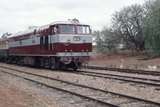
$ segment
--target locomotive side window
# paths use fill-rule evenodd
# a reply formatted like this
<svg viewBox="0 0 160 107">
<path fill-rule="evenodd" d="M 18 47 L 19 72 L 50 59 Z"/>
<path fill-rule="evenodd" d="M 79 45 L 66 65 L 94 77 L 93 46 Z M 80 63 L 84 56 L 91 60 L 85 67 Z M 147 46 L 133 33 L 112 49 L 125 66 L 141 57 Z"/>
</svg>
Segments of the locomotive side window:
<svg viewBox="0 0 160 107">
<path fill-rule="evenodd" d="M 50 28 L 50 34 L 52 35 L 53 33 L 53 35 L 58 33 L 58 26 L 56 25 L 52 26 Z"/>
</svg>

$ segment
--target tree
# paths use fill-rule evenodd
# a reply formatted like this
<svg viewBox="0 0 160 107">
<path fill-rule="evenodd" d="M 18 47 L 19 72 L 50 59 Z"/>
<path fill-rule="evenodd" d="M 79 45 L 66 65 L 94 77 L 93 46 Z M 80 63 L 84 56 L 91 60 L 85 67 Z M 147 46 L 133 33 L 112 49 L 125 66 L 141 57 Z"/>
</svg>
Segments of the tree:
<svg viewBox="0 0 160 107">
<path fill-rule="evenodd" d="M 144 40 L 143 31 L 142 26 L 143 28 L 144 11 L 143 7 L 140 5 L 134 4 L 136 5 L 132 5 L 124 8 L 118 12 L 115 13 L 112 18 L 112 24 L 113 22 L 112 28 L 114 32 L 118 37 L 119 35 L 119 38 L 122 38 L 125 45 L 129 47 L 127 48 L 133 48 L 138 51 L 140 50 L 144 50 Z"/>
<path fill-rule="evenodd" d="M 101 32 L 99 31 L 94 31 L 93 35 L 95 39 L 96 44 L 96 48 L 97 52 L 102 52 L 103 53 L 104 52 L 103 45 L 103 38 L 101 36 Z"/>
<path fill-rule="evenodd" d="M 94 34 L 96 38 L 96 47 L 97 51 L 102 53 L 115 52 L 117 47 L 120 42 L 120 39 L 116 37 L 119 37 L 117 36 L 116 36 L 114 32 L 109 28 L 105 28 L 101 31 L 95 31 Z"/>
<path fill-rule="evenodd" d="M 144 27 L 143 25 L 144 32 L 143 32 L 145 36 L 145 46 L 148 51 L 153 53 L 157 55 L 160 55 L 160 2 L 159 0 L 155 0 L 153 1 L 149 1 L 144 5 L 148 8 L 146 8 L 147 12 L 146 10 L 146 16 L 144 22 Z"/>
</svg>

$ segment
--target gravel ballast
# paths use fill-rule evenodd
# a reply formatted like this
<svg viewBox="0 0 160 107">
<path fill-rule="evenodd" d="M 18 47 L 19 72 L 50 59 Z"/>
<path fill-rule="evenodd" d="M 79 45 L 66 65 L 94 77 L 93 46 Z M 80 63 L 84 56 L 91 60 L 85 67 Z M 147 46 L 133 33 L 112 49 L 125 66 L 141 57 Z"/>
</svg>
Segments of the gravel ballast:
<svg viewBox="0 0 160 107">
<path fill-rule="evenodd" d="M 97 88 L 103 89 L 127 95 L 135 96 L 136 97 L 146 99 L 157 102 L 160 102 L 160 91 L 158 87 L 153 87 L 145 85 L 130 83 L 128 83 L 116 80 L 110 79 L 104 79 L 95 77 L 91 77 L 87 76 L 79 75 L 71 73 L 63 72 L 55 72 L 50 70 L 44 69 L 43 70 L 30 68 L 26 67 L 18 67 L 13 65 L 9 66 L 18 69 L 20 69 L 24 71 L 38 73 L 47 76 L 64 80 L 81 84 L 94 87 Z M 4 64 L 4 66 L 8 66 L 6 65 Z M 48 72 L 49 71 L 51 72 Z"/>
</svg>

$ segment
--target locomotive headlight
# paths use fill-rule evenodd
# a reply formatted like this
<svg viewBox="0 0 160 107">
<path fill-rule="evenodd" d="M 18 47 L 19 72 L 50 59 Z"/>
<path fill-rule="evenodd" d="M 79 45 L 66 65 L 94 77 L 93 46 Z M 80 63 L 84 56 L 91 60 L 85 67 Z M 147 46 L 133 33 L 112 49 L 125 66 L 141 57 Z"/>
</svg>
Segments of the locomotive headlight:
<svg viewBox="0 0 160 107">
<path fill-rule="evenodd" d="M 82 39 L 78 36 L 74 36 L 73 39 L 75 41 L 80 41 Z"/>
</svg>

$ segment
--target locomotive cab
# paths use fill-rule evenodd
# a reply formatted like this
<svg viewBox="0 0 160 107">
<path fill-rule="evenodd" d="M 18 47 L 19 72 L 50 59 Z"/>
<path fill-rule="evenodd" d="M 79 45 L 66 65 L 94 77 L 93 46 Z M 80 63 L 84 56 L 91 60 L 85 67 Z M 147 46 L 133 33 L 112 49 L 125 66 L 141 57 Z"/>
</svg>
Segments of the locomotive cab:
<svg viewBox="0 0 160 107">
<path fill-rule="evenodd" d="M 67 24 L 62 23 L 64 24 L 57 24 L 53 26 L 49 27 L 51 28 L 51 33 L 54 35 L 51 37 L 51 41 L 57 44 L 53 46 L 52 45 L 52 49 L 56 52 L 56 57 L 58 57 L 61 65 L 62 68 L 62 66 L 65 68 L 71 68 L 75 69 L 80 68 L 82 64 L 87 62 L 91 53 L 92 49 L 92 39 L 91 30 L 89 25 L 85 25 L 76 23 L 65 23 Z"/>
</svg>

